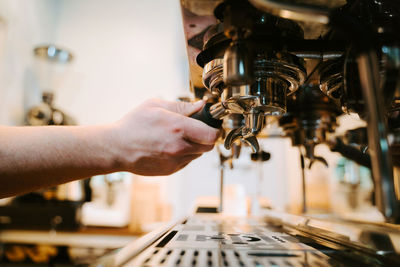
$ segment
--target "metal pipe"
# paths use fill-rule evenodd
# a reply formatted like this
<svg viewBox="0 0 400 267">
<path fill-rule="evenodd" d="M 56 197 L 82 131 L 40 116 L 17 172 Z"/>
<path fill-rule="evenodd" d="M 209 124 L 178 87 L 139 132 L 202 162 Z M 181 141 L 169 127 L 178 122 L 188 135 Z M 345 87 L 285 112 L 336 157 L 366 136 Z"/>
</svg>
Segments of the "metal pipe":
<svg viewBox="0 0 400 267">
<path fill-rule="evenodd" d="M 383 97 L 382 88 L 380 88 L 379 74 L 379 62 L 376 53 L 371 50 L 358 55 L 357 61 L 361 85 L 368 113 L 368 137 L 371 159 L 373 177 L 375 181 L 375 192 L 376 204 L 385 217 L 389 222 L 393 222 L 397 220 L 399 215 L 399 206 L 395 196 L 393 174 L 392 160 L 390 156 L 389 146 L 387 138 L 387 130 L 385 118 L 384 102 Z"/>
<path fill-rule="evenodd" d="M 319 52 L 294 52 L 293 54 L 297 56 L 305 59 L 320 59 L 322 60 L 335 59 L 339 58 L 343 56 L 343 53 L 333 52 L 327 52 L 323 53 Z"/>
<path fill-rule="evenodd" d="M 219 199 L 219 205 L 218 212 L 221 213 L 223 212 L 223 194 L 224 178 L 224 169 L 223 162 L 220 167 L 220 182 Z"/>
<path fill-rule="evenodd" d="M 306 183 L 305 170 L 305 166 L 304 157 L 302 153 L 301 149 L 299 146 L 300 160 L 301 167 L 302 181 L 302 212 L 304 215 L 307 211 L 306 193 Z"/>
</svg>

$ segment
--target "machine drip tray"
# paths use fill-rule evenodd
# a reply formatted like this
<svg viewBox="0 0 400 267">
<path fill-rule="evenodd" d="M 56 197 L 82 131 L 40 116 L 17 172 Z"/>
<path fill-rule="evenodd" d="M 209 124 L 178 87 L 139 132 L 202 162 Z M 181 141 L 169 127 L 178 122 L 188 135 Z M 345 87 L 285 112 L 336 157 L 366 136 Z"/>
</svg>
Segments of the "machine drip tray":
<svg viewBox="0 0 400 267">
<path fill-rule="evenodd" d="M 141 244 L 139 239 L 133 249 L 129 253 L 128 247 L 117 253 L 113 257 L 119 260 L 108 260 L 109 266 L 237 266 L 273 267 L 284 266 L 290 267 L 299 266 L 368 266 L 369 260 L 372 266 L 384 266 L 383 262 L 365 257 L 348 250 L 332 249 L 317 243 L 308 237 L 290 233 L 283 228 L 268 224 L 265 219 L 255 218 L 236 218 L 226 217 L 216 214 L 200 214 L 191 217 L 161 233 L 150 242 L 148 238 Z M 359 263 L 357 259 L 362 259 Z"/>
</svg>

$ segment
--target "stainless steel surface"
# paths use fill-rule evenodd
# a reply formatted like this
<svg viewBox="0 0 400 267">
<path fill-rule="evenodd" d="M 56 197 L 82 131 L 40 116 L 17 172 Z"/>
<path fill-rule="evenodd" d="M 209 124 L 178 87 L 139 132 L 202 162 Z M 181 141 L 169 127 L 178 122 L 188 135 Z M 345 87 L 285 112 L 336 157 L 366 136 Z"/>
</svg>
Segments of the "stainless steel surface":
<svg viewBox="0 0 400 267">
<path fill-rule="evenodd" d="M 247 85 L 241 85 L 227 86 L 225 81 L 223 84 L 220 77 L 222 69 L 226 69 L 225 65 L 221 66 L 220 59 L 216 59 L 206 64 L 203 74 L 204 83 L 213 93 L 222 92 L 223 105 L 226 114 L 231 113 L 237 113 L 242 114 L 245 118 L 244 125 L 228 134 L 225 144 L 228 150 L 234 140 L 240 139 L 251 146 L 254 150 L 258 151 L 258 143 L 255 137 L 263 127 L 263 123 L 265 116 L 280 116 L 286 112 L 286 96 L 294 93 L 305 80 L 305 71 L 302 61 L 294 56 L 286 53 L 267 53 L 258 55 L 254 62 L 254 71 L 255 83 L 250 87 Z M 218 84 L 218 88 L 216 91 L 211 84 Z M 222 91 L 221 86 L 225 89 Z"/>
<path fill-rule="evenodd" d="M 126 266 L 127 263 L 136 257 L 147 247 L 151 245 L 164 235 L 166 231 L 168 231 L 177 223 L 171 222 L 164 225 L 140 238 L 136 241 L 129 244 L 120 250 L 115 254 L 109 255 L 102 259 L 97 264 L 96 262 L 91 266 L 98 266 L 96 267 L 105 266 L 112 266 L 117 267 L 122 266 Z"/>
<path fill-rule="evenodd" d="M 215 119 L 220 119 L 229 114 L 223 104 L 224 103 L 217 103 L 210 107 L 210 112 L 211 116 Z"/>
<path fill-rule="evenodd" d="M 287 81 L 289 85 L 290 94 L 294 92 L 298 89 L 300 85 L 304 83 L 305 79 L 306 73 L 304 66 L 304 61 L 291 54 L 283 52 L 279 52 L 277 53 L 266 53 L 258 55 L 255 61 L 255 69 L 256 77 L 262 78 L 267 77 L 278 78 L 282 80 Z"/>
<path fill-rule="evenodd" d="M 94 266 L 257 266 L 396 266 L 400 263 L 398 238 L 400 237 L 398 227 L 382 224 L 374 224 L 352 221 L 347 221 L 306 216 L 300 216 L 268 211 L 265 216 L 257 217 L 232 217 L 214 214 L 196 214 L 176 224 L 172 227 L 168 226 L 157 233 L 152 233 L 142 239 L 135 242 L 106 260 L 101 261 Z M 370 240 L 380 238 L 381 242 L 376 242 L 372 246 Z"/>
<path fill-rule="evenodd" d="M 377 205 L 379 209 L 390 222 L 398 217 L 399 207 L 394 190 L 393 171 L 392 160 L 390 156 L 390 149 L 387 138 L 387 128 L 385 118 L 384 102 L 382 98 L 382 91 L 380 86 L 377 54 L 373 51 L 361 54 L 358 58 L 358 64 L 361 83 L 367 107 L 369 111 L 368 118 L 368 135 L 371 158 L 373 177 L 375 181 L 375 197 Z"/>
<path fill-rule="evenodd" d="M 235 41 L 226 49 L 223 60 L 223 79 L 225 84 L 229 86 L 237 86 L 248 85 L 252 83 L 253 73 L 253 69 L 252 67 L 253 63 L 250 57 L 250 52 L 244 40 L 239 42 Z"/>
<path fill-rule="evenodd" d="M 254 6 L 262 10 L 284 18 L 302 21 L 311 22 L 317 23 L 328 24 L 329 20 L 329 8 L 338 7 L 344 4 L 346 2 L 343 0 L 333 0 L 335 1 L 327 0 L 265 0 L 249 0 Z"/>
<path fill-rule="evenodd" d="M 259 150 L 259 145 L 256 137 L 250 132 L 251 131 L 243 126 L 229 132 L 226 138 L 225 139 L 224 145 L 227 150 L 231 149 L 235 141 L 239 139 L 243 141 L 243 142 L 251 147 L 254 153 L 258 152 Z"/>
<path fill-rule="evenodd" d="M 256 135 L 261 129 L 263 125 L 263 120 L 262 113 L 259 111 L 255 109 L 253 109 L 248 113 L 250 114 L 245 114 L 245 123 L 249 128 L 249 132 L 254 135 Z"/>
<path fill-rule="evenodd" d="M 205 87 L 213 93 L 220 94 L 222 93 L 223 87 L 223 59 L 218 58 L 211 61 L 204 66 L 203 73 L 203 83 Z"/>
<path fill-rule="evenodd" d="M 223 218 L 212 216 L 195 216 L 188 219 L 185 224 L 178 224 L 162 238 L 147 248 L 139 255 L 128 262 L 123 266 L 258 266 L 299 266 L 313 264 L 320 264 L 324 266 L 334 266 L 329 263 L 329 257 L 309 246 L 301 243 L 294 237 L 278 230 L 271 230 L 264 226 L 261 220 L 230 217 Z M 172 238 L 167 243 L 162 242 L 172 233 Z"/>
<path fill-rule="evenodd" d="M 366 221 L 346 220 L 328 215 L 296 215 L 273 211 L 267 211 L 266 221 L 270 224 L 278 226 L 285 226 L 298 232 L 302 232 L 316 240 L 319 239 L 323 244 L 333 243 L 329 246 L 336 247 L 342 245 L 374 255 L 386 255 L 393 256 L 397 262 L 400 260 L 400 244 L 398 241 L 400 237 L 400 226 L 386 223 L 377 223 Z"/>
</svg>

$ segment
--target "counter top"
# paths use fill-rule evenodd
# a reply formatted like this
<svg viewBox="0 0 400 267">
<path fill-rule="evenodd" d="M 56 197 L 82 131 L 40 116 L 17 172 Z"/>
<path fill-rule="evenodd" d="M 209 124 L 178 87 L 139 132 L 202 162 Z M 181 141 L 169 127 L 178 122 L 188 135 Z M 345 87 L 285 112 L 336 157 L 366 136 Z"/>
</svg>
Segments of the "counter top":
<svg viewBox="0 0 400 267">
<path fill-rule="evenodd" d="M 138 235 L 134 235 L 125 228 L 117 229 L 119 228 L 102 228 L 89 227 L 76 231 L 69 232 L 65 231 L 53 231 L 31 230 L 0 230 L 0 243 L 32 244 L 42 244 L 59 246 L 80 247 L 87 247 L 111 249 L 120 248 L 138 238 Z"/>
</svg>

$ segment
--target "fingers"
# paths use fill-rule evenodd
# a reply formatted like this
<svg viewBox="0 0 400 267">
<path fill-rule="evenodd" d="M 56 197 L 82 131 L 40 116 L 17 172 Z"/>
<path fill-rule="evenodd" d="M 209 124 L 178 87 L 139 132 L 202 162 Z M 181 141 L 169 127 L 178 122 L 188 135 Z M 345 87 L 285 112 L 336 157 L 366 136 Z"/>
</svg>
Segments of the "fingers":
<svg viewBox="0 0 400 267">
<path fill-rule="evenodd" d="M 180 114 L 185 116 L 189 116 L 194 113 L 200 110 L 204 105 L 204 101 L 200 100 L 201 101 L 191 102 L 186 102 L 180 101 L 172 102 L 174 101 L 155 100 L 151 100 L 151 105 L 155 106 L 160 107 L 169 111 Z"/>
<path fill-rule="evenodd" d="M 203 122 L 187 117 L 197 111 L 203 107 L 204 103 L 203 101 L 198 101 L 193 103 L 183 102 L 173 102 L 167 101 L 155 100 L 155 106 L 166 110 L 171 112 L 171 117 L 175 118 L 183 128 L 183 138 L 194 143 L 205 145 L 213 145 L 218 138 L 220 131 L 207 125 Z"/>
<path fill-rule="evenodd" d="M 204 145 L 214 145 L 219 136 L 220 132 L 219 130 L 211 127 L 200 121 L 191 118 L 185 117 L 183 119 L 182 117 L 183 129 L 183 136 L 186 140 L 190 140 L 192 142 Z"/>
<path fill-rule="evenodd" d="M 189 140 L 186 140 L 186 146 L 182 149 L 181 153 L 184 154 L 201 154 L 212 150 L 214 146 L 213 144 L 211 145 L 206 145 L 195 143 Z"/>
<path fill-rule="evenodd" d="M 166 110 L 172 113 L 178 114 L 184 116 L 174 117 L 182 123 L 184 132 L 184 138 L 195 143 L 206 145 L 213 145 L 219 136 L 219 130 L 213 128 L 200 121 L 187 117 L 196 112 L 202 108 L 205 103 L 201 100 L 193 103 L 177 101 L 179 102 L 166 101 L 154 99 L 149 101 L 148 105 L 161 108 Z"/>
<path fill-rule="evenodd" d="M 213 144 L 209 145 L 205 145 L 192 142 L 181 137 L 177 138 L 179 139 L 173 141 L 173 142 L 166 145 L 163 150 L 163 155 L 167 157 L 180 159 L 182 157 L 189 155 L 197 155 L 212 150 L 214 146 Z"/>
</svg>

